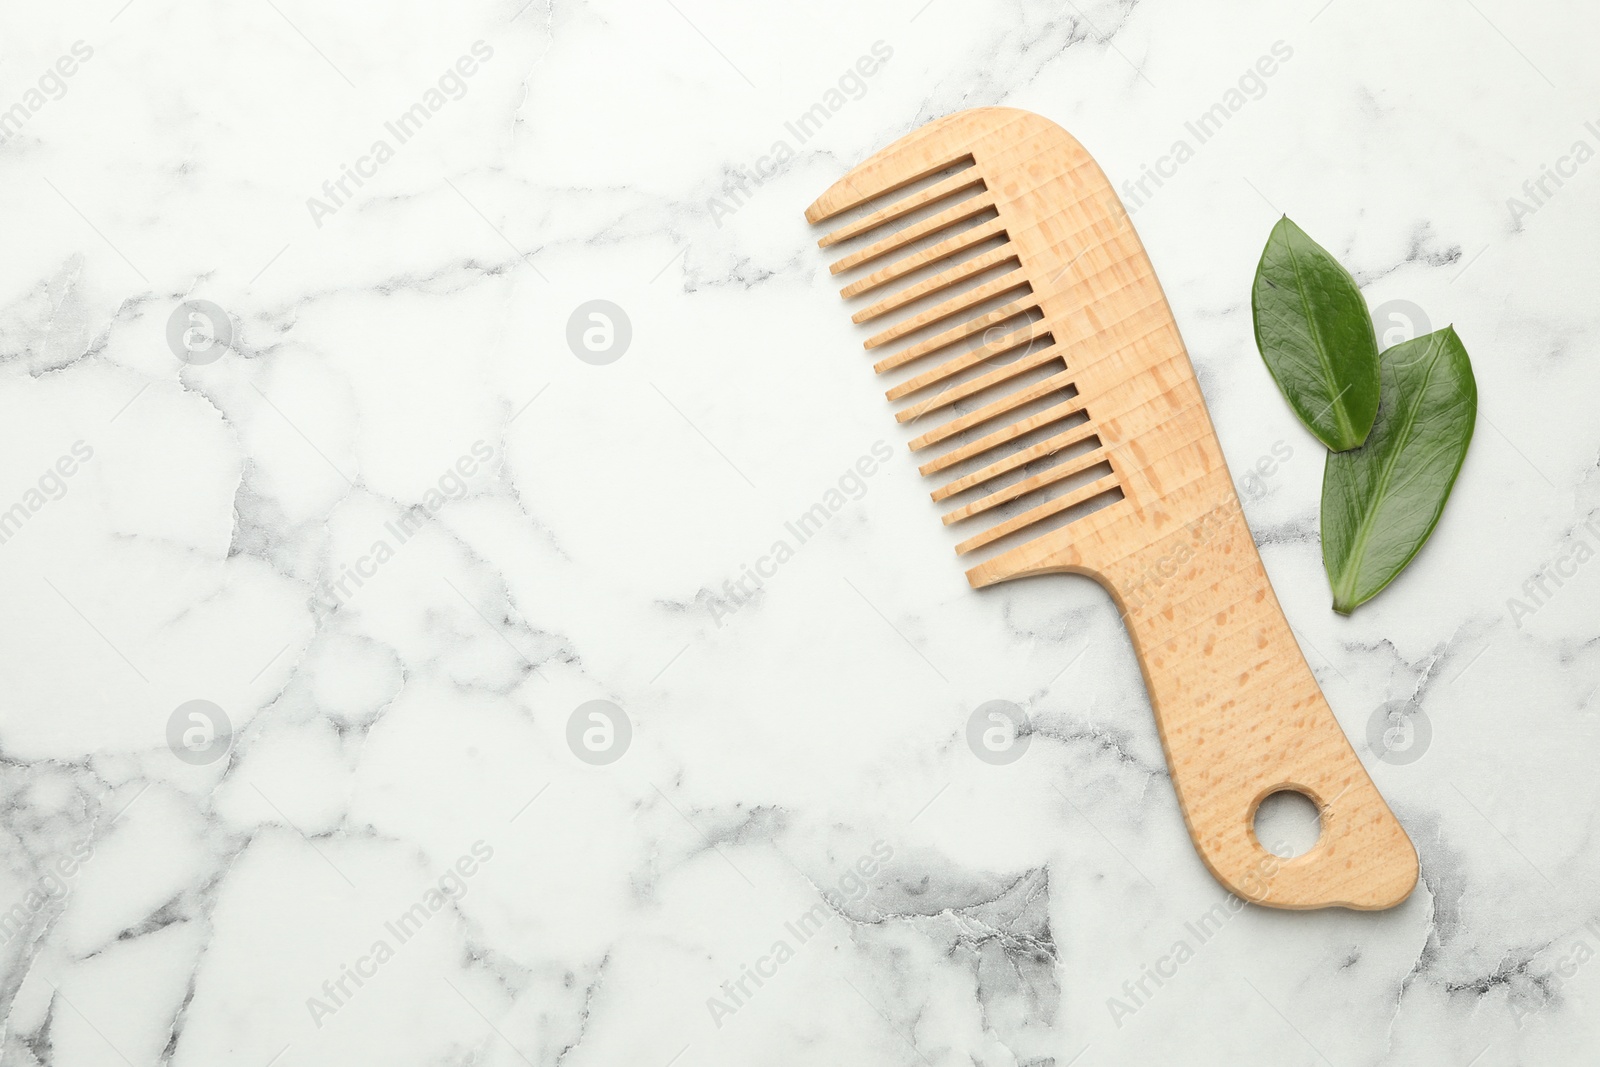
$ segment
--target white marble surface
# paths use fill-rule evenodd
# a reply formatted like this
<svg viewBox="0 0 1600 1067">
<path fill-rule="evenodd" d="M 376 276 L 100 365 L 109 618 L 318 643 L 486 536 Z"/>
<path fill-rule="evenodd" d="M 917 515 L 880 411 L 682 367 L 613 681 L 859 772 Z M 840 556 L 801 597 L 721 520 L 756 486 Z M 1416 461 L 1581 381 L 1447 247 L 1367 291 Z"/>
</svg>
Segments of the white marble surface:
<svg viewBox="0 0 1600 1067">
<path fill-rule="evenodd" d="M 1589 1063 L 1599 1042 L 1600 948 L 1594 716 L 1600 569 L 1568 543 L 1599 508 L 1596 162 L 1561 164 L 1578 140 L 1600 147 L 1591 13 L 1550 2 L 932 3 L 314 4 L 303 0 L 96 0 L 7 10 L 0 171 L 8 206 L 0 274 L 0 511 L 22 504 L 0 552 L 1 987 L 5 1065 L 666 1064 Z M 1185 926 L 1224 898 L 1188 845 L 1128 640 L 1103 592 L 1068 577 L 968 591 L 800 213 L 813 196 L 864 155 L 936 115 L 1001 101 L 1041 112 L 1071 129 L 1119 181 L 1160 165 L 1173 174 L 1135 209 L 1236 471 L 1282 443 L 1293 455 L 1245 508 L 1306 654 L 1353 739 L 1385 702 L 1419 700 L 1432 732 L 1420 759 L 1368 765 L 1421 850 L 1424 885 L 1388 914 L 1237 912 L 1201 945 Z M 1288 212 L 1353 268 L 1373 305 L 1404 299 L 1458 328 L 1474 357 L 1482 401 L 1476 440 L 1443 523 L 1406 575 L 1348 620 L 1331 613 L 1315 533 L 1320 453 L 1276 395 L 1251 342 L 1247 291 L 1256 256 L 1277 213 Z M 726 588 L 879 440 L 893 453 L 749 602 L 726 614 Z M 966 748 L 967 716 L 992 698 L 1025 705 L 1038 730 L 1022 760 L 990 767 Z M 213 301 L 235 321 L 234 347 L 209 364 L 175 358 L 168 319 L 186 299 Z M 609 366 L 579 361 L 565 342 L 573 309 L 600 298 L 626 310 L 633 339 Z M 567 744 L 569 716 L 593 699 L 626 709 L 632 742 L 615 763 L 582 763 Z M 1278 41 L 1293 53 L 1176 169 L 1160 159 Z M 803 144 L 786 129 L 879 42 L 890 55 Z M 233 724 L 204 758 L 167 742 L 175 708 L 208 700 Z M 1547 563 L 1572 575 L 1527 616 L 1507 603 Z M 1175 972 L 1129 1013 L 1109 1003 L 1154 966 Z M 1521 188 L 1547 165 L 1570 174 L 1536 204 Z M 385 126 L 421 102 L 427 122 L 402 144 Z M 730 200 L 739 169 L 764 177 Z"/>
</svg>

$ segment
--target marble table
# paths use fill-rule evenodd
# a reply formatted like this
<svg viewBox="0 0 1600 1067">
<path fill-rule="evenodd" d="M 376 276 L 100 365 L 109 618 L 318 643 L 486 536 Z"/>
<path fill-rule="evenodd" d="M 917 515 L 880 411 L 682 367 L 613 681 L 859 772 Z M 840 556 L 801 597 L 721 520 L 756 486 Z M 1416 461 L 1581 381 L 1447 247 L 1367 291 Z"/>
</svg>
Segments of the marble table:
<svg viewBox="0 0 1600 1067">
<path fill-rule="evenodd" d="M 1592 1062 L 1600 1045 L 1596 726 L 1600 423 L 1595 420 L 1600 78 L 1584 54 L 1596 16 L 1546 2 L 958 2 L 313 4 L 305 0 L 95 0 L 8 10 L 0 96 L 0 171 L 9 202 L 0 267 L 0 857 L 1 1063 L 11 1065 L 620 1064 L 1555 1064 Z M 938 115 L 999 102 L 1040 112 L 1073 131 L 1117 182 L 1169 295 L 1233 470 L 1275 457 L 1243 503 L 1290 622 L 1338 717 L 1419 848 L 1423 883 L 1394 911 L 1289 913 L 1232 905 L 1188 843 L 1130 644 L 1105 593 L 1067 576 L 969 590 L 801 213 L 814 196 L 872 150 Z M 1475 440 L 1443 522 L 1405 575 L 1348 619 L 1331 612 L 1316 527 L 1322 453 L 1278 396 L 1252 344 L 1248 284 L 1270 226 L 1286 212 L 1351 267 L 1390 341 L 1453 322 L 1473 356 L 1482 401 Z M 1024 709 L 1032 728 L 1017 758 L 979 758 L 968 724 L 992 700 Z"/>
</svg>

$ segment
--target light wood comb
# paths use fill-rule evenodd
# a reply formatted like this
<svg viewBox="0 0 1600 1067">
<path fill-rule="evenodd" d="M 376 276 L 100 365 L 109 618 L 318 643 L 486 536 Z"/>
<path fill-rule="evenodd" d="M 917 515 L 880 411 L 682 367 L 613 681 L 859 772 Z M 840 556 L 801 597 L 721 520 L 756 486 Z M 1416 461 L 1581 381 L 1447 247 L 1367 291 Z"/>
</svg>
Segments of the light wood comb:
<svg viewBox="0 0 1600 1067">
<path fill-rule="evenodd" d="M 870 210 L 818 241 L 854 247 L 830 269 L 858 274 L 842 295 L 870 300 L 853 318 L 881 325 L 864 347 L 890 350 L 874 367 L 903 377 L 886 395 L 910 402 L 897 413 L 900 422 L 938 421 L 909 442 L 913 451 L 948 446 L 919 469 L 940 479 L 934 501 L 966 500 L 943 516 L 948 525 L 986 515 L 989 525 L 957 544 L 959 554 L 987 548 L 998 553 L 966 572 L 974 588 L 1024 576 L 1064 572 L 1091 576 L 1109 591 L 1123 615 L 1144 675 L 1178 800 L 1199 855 L 1218 881 L 1238 896 L 1270 907 L 1383 909 L 1405 900 L 1417 881 L 1417 854 L 1335 721 L 1277 602 L 1246 523 L 1189 358 L 1154 271 L 1117 196 L 1094 160 L 1064 129 L 1034 114 L 1007 108 L 980 108 L 938 119 L 871 157 L 832 186 L 806 212 L 813 224 L 870 205 Z M 1310 851 L 1288 860 L 1269 854 L 1253 830 L 1261 800 L 1284 789 L 1303 793 L 1320 809 L 1320 838 Z"/>
</svg>

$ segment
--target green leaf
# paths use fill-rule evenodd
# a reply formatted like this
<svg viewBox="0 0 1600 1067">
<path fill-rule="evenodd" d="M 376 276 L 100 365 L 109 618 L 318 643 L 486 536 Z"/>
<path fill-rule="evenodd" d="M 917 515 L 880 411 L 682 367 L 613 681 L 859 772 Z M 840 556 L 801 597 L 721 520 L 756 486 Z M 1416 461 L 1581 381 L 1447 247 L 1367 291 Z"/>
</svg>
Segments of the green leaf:
<svg viewBox="0 0 1600 1067">
<path fill-rule="evenodd" d="M 1336 610 L 1346 614 L 1382 590 L 1412 560 L 1433 531 L 1459 473 L 1473 433 L 1477 407 L 1477 392 L 1469 356 L 1452 326 L 1389 348 L 1381 357 L 1382 399 L 1370 437 L 1361 448 L 1327 456 L 1321 504 L 1322 551 Z"/>
<path fill-rule="evenodd" d="M 1257 347 L 1279 388 L 1304 425 L 1330 449 L 1339 452 L 1362 445 L 1373 423 L 1379 400 L 1378 352 L 1369 310 L 1352 276 L 1332 256 L 1285 216 L 1272 230 L 1257 268 L 1251 296 Z"/>
</svg>

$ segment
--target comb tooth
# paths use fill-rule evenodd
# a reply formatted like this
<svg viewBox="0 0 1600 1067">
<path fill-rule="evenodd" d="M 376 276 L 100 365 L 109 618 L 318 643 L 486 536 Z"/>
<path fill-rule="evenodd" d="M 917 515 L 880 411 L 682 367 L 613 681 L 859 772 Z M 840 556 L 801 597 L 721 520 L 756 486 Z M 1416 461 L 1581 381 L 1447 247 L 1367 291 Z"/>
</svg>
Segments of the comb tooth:
<svg viewBox="0 0 1600 1067">
<path fill-rule="evenodd" d="M 1096 436 L 1093 423 L 1083 423 L 1045 441 L 1002 458 L 978 471 L 951 482 L 932 492 L 931 497 L 936 503 L 984 483 L 1013 470 Z M 1096 454 L 1100 451 L 1097 444 L 1088 454 Z"/>
<path fill-rule="evenodd" d="M 910 346 L 880 360 L 874 364 L 874 372 L 881 373 L 911 363 L 933 352 L 971 336 L 977 329 L 963 329 L 959 326 L 939 335 Z M 1038 322 L 1030 322 L 993 342 L 988 342 L 983 346 L 984 354 L 981 358 L 997 355 L 1023 344 L 1048 335 L 1049 331 Z M 1002 317 L 1001 321 L 1026 312 L 1028 307 L 1014 314 Z"/>
<path fill-rule="evenodd" d="M 1028 418 L 1002 428 L 980 439 L 958 448 L 919 468 L 919 473 L 926 476 L 960 462 L 982 454 L 1039 428 L 1083 411 L 1085 407 L 1077 397 Z M 956 480 L 934 492 L 933 499 L 937 501 L 976 485 L 994 476 L 1095 434 L 1093 424 L 1085 422 L 1052 438 L 996 462 L 990 466 Z"/>
<path fill-rule="evenodd" d="M 1021 358 L 1012 363 L 954 386 L 922 401 L 912 404 L 896 413 L 896 420 L 903 423 L 916 420 L 929 412 L 955 403 L 1050 361 L 1062 359 L 1060 353 L 1052 345 Z"/>
<path fill-rule="evenodd" d="M 864 343 L 864 348 L 873 349 L 913 333 L 931 324 L 970 310 L 993 298 L 1020 288 L 1027 288 L 1031 294 L 1031 287 L 1022 271 L 1013 271 L 959 294 L 942 303 L 911 316 L 867 339 Z"/>
<path fill-rule="evenodd" d="M 1031 385 L 993 401 L 974 411 L 958 417 L 912 440 L 908 446 L 913 452 L 937 443 L 1030 402 L 1072 385 L 1071 372 L 1061 371 Z M 920 469 L 925 476 L 960 460 L 948 458 L 954 451 L 931 461 Z"/>
<path fill-rule="evenodd" d="M 993 542 L 1043 519 L 1110 491 L 1120 489 L 1119 479 L 1114 473 L 1105 476 L 1096 481 L 1043 503 L 1022 514 L 988 529 L 956 546 L 957 554 L 964 554 Z"/>
<path fill-rule="evenodd" d="M 902 365 L 919 359 L 1032 309 L 1036 304 L 1024 299 L 969 320 L 897 353 L 879 365 Z M 897 400 L 995 355 L 1009 350 L 1025 339 L 1018 337 L 1024 330 L 1018 330 L 993 342 L 988 343 L 947 361 L 888 390 L 887 399 Z M 1031 336 L 1034 331 L 1031 323 L 1025 328 Z"/>
<path fill-rule="evenodd" d="M 867 202 L 959 165 L 972 166 L 975 162 L 969 146 L 952 144 L 949 139 L 938 136 L 938 128 L 958 119 L 946 118 L 906 136 L 855 166 L 812 203 L 806 210 L 806 218 L 814 224 L 854 209 Z"/>
<path fill-rule="evenodd" d="M 994 198 L 985 191 L 934 215 L 905 227 L 863 249 L 844 257 L 830 265 L 830 273 L 838 274 L 874 260 L 952 225 L 986 211 L 994 209 Z"/>
<path fill-rule="evenodd" d="M 841 295 L 846 298 L 855 297 L 937 261 L 952 257 L 967 249 L 1004 232 L 1004 226 L 998 218 L 971 228 L 928 248 L 921 250 L 848 285 L 841 290 Z"/>
<path fill-rule="evenodd" d="M 853 317 L 855 323 L 864 323 L 930 294 L 944 289 L 981 274 L 988 269 L 1005 262 L 1019 262 L 1016 252 L 1008 246 L 1002 246 L 961 262 L 951 269 L 901 290 L 856 313 Z"/>
<path fill-rule="evenodd" d="M 855 237 L 910 213 L 928 204 L 975 185 L 984 186 L 983 178 L 976 167 L 968 167 L 916 193 L 907 196 L 886 207 L 831 232 L 819 239 L 819 247 L 827 247 Z"/>
<path fill-rule="evenodd" d="M 1094 449 L 999 490 L 983 498 L 951 511 L 943 516 L 944 525 L 949 525 L 1023 496 L 1038 489 L 1079 473 L 1105 461 L 1105 455 L 1098 449 Z"/>
<path fill-rule="evenodd" d="M 1135 371 L 1161 377 L 1141 363 L 1158 354 L 1145 342 L 1151 333 L 1173 329 L 1135 241 L 1123 249 L 1127 222 L 1094 162 L 1057 128 L 1025 113 L 985 107 L 940 119 L 872 156 L 835 183 L 806 211 L 812 223 L 842 215 L 818 245 L 853 251 L 830 266 L 856 279 L 840 290 L 846 299 L 872 294 L 853 310 L 856 324 L 871 324 L 864 346 L 880 355 L 874 370 L 904 369 L 886 395 L 899 406 L 895 419 L 905 425 L 932 414 L 910 447 L 931 458 L 918 469 L 943 484 L 932 492 L 947 525 L 982 517 L 973 526 L 988 526 L 955 546 L 961 555 L 1013 539 L 1036 539 L 1127 493 L 1111 455 L 1132 398 L 1117 390 L 1085 399 L 1080 390 L 1079 348 L 1092 341 L 1115 345 L 1115 358 L 1104 357 L 1101 377 Z M 1003 567 L 968 571 L 975 586 L 1008 577 L 1022 557 L 1013 551 Z M 1189 445 L 1163 435 L 1157 449 Z M 1177 403 L 1169 398 L 1138 400 L 1139 404 Z M 1057 141 L 1065 150 L 1044 158 Z"/>
</svg>

